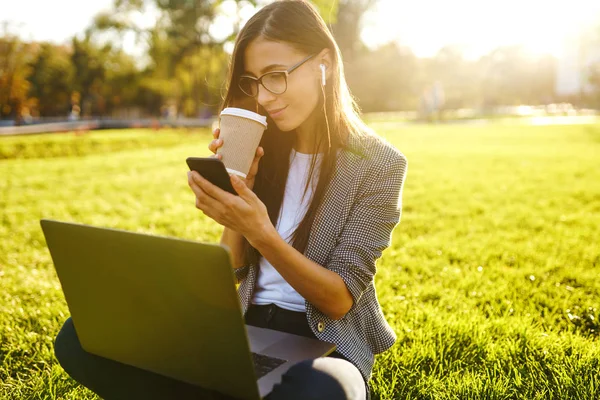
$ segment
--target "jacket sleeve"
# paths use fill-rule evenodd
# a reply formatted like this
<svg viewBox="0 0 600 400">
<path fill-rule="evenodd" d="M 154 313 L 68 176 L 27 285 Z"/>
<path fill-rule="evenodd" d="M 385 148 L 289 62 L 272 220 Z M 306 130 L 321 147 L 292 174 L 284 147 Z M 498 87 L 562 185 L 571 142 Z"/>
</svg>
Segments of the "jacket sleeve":
<svg viewBox="0 0 600 400">
<path fill-rule="evenodd" d="M 363 186 L 352 208 L 327 265 L 327 268 L 337 273 L 341 276 L 353 298 L 353 308 L 357 304 L 366 288 L 373 281 L 376 270 L 376 261 L 391 243 L 392 232 L 400 220 L 402 203 L 402 193 L 407 167 L 407 161 L 404 155 L 399 153 L 400 157 L 395 157 L 394 161 L 373 168 L 367 182 Z"/>
<path fill-rule="evenodd" d="M 241 283 L 246 277 L 248 273 L 249 267 L 250 266 L 246 265 L 245 266 L 238 268 L 234 270 L 234 273 L 237 283 Z"/>
</svg>

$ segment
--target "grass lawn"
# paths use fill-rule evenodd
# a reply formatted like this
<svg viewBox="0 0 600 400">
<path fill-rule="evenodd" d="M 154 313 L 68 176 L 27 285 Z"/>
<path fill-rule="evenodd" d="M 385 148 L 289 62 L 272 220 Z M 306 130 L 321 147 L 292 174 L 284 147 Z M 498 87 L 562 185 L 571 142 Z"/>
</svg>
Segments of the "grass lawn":
<svg viewBox="0 0 600 400">
<path fill-rule="evenodd" d="M 600 125 L 534 127 L 520 126 L 395 126 L 389 123 L 372 122 L 374 129 L 405 153 L 409 161 L 401 223 L 394 232 L 393 243 L 380 260 L 376 283 L 382 307 L 399 338 L 392 350 L 378 356 L 374 370 L 372 395 L 377 399 L 600 399 L 600 189 Z M 208 130 L 183 133 L 159 131 L 96 132 L 80 138 L 70 134 L 0 139 L 0 319 L 0 399 L 92 399 L 96 396 L 78 386 L 62 370 L 53 356 L 52 342 L 62 323 L 69 314 L 38 222 L 42 217 L 204 241 L 217 241 L 223 229 L 194 208 L 193 195 L 187 187 L 185 157 L 208 155 L 207 145 L 211 137 Z"/>
</svg>

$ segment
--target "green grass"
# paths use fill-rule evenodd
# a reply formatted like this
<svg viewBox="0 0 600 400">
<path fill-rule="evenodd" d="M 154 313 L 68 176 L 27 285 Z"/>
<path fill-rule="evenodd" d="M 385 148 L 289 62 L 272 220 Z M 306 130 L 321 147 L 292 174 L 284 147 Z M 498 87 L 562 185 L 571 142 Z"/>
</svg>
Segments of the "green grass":
<svg viewBox="0 0 600 400">
<path fill-rule="evenodd" d="M 401 126 L 373 121 L 372 126 L 408 156 L 410 166 L 405 188 L 402 221 L 393 234 L 393 246 L 383 253 L 376 280 L 379 297 L 386 316 L 399 336 L 395 347 L 377 358 L 372 381 L 374 399 L 600 399 L 600 314 L 600 126 L 527 127 L 523 126 Z M 193 196 L 186 184 L 185 156 L 208 154 L 209 131 L 201 131 L 160 147 L 138 149 L 109 145 L 111 153 L 66 157 L 0 160 L 0 399 L 91 399 L 96 397 L 76 385 L 60 368 L 53 356 L 52 342 L 68 312 L 38 222 L 43 217 L 205 241 L 218 241 L 222 228 L 194 208 Z M 27 138 L 32 154 L 40 153 L 35 139 Z M 69 146 L 81 138 L 68 135 L 63 138 Z M 137 132 L 152 141 L 153 132 Z M 109 141 L 121 141 L 119 134 L 114 133 Z"/>
<path fill-rule="evenodd" d="M 133 149 L 164 147 L 170 147 L 190 142 L 190 135 L 198 129 L 183 130 L 161 129 L 156 131 L 145 129 L 133 129 L 129 130 L 113 130 L 84 132 L 76 131 L 65 133 L 56 133 L 40 135 L 0 137 L 0 160 L 9 159 L 49 158 L 88 155 Z"/>
</svg>

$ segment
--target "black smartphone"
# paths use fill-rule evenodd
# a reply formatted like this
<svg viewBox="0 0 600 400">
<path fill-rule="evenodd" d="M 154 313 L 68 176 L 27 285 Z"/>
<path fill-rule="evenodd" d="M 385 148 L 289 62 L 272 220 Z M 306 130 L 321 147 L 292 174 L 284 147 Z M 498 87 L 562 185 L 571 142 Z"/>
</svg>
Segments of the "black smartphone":
<svg viewBox="0 0 600 400">
<path fill-rule="evenodd" d="M 185 160 L 190 170 L 198 172 L 203 177 L 223 190 L 235 195 L 238 195 L 234 188 L 232 187 L 229 174 L 226 169 L 222 161 L 217 158 L 211 158 L 189 157 Z"/>
</svg>

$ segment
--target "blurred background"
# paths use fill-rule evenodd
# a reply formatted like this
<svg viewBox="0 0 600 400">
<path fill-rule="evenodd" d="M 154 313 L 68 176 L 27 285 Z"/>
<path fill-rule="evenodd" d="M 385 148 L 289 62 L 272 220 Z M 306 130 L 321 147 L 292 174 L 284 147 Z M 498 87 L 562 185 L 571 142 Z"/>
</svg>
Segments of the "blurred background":
<svg viewBox="0 0 600 400">
<path fill-rule="evenodd" d="M 314 2 L 330 26 L 342 50 L 349 85 L 365 113 L 397 113 L 398 117 L 410 120 L 452 120 L 499 116 L 574 115 L 594 115 L 600 107 L 600 1 L 576 0 L 568 2 L 533 0 L 478 1 L 474 0 L 439 1 L 359 0 L 319 0 Z M 0 126 L 7 126 L 95 118 L 131 119 L 152 118 L 179 119 L 203 119 L 212 117 L 219 107 L 230 54 L 236 34 L 251 15 L 268 0 L 98 0 L 93 2 L 21 0 L 2 2 L 0 16 Z"/>
<path fill-rule="evenodd" d="M 402 221 L 377 266 L 377 295 L 398 340 L 392 350 L 377 356 L 371 385 L 373 399 L 600 399 L 600 245 L 600 0 L 417 0 L 317 0 L 316 4 L 334 33 L 343 53 L 348 81 L 370 127 L 406 155 L 410 165 L 402 200 Z M 0 0 L 0 399 L 95 400 L 99 398 L 70 379 L 54 358 L 54 339 L 69 313 L 39 223 L 41 217 L 205 242 L 218 242 L 224 227 L 194 208 L 194 197 L 187 184 L 185 157 L 209 155 L 210 129 L 219 106 L 234 38 L 243 25 L 265 1 L 203 0 Z M 155 128 L 187 126 L 193 129 Z"/>
</svg>

